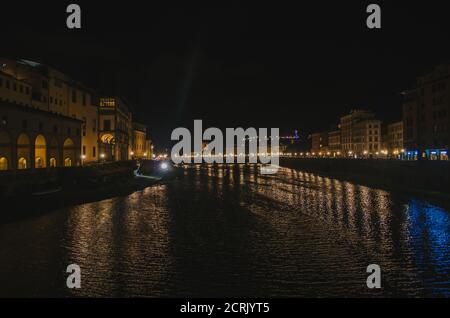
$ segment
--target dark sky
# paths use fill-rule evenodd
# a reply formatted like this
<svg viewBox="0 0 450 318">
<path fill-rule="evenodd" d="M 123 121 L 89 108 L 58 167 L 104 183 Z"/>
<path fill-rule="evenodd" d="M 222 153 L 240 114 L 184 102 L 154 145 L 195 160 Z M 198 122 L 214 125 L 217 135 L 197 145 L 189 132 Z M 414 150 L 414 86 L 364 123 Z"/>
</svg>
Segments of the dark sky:
<svg viewBox="0 0 450 318">
<path fill-rule="evenodd" d="M 203 119 L 204 126 L 233 127 L 279 127 L 283 132 L 296 128 L 303 133 L 326 129 L 342 114 L 356 107 L 373 109 L 385 122 L 401 119 L 401 91 L 413 85 L 416 76 L 428 71 L 436 64 L 450 59 L 450 11 L 440 2 L 422 1 L 416 4 L 409 1 L 317 1 L 312 6 L 303 1 L 275 2 L 217 2 L 216 6 L 204 7 L 192 1 L 170 2 L 164 7 L 153 1 L 42 1 L 2 4 L 0 24 L 0 55 L 30 59 L 56 67 L 101 92 L 123 96 L 132 103 L 137 120 L 148 125 L 157 146 L 167 145 L 173 127 L 192 125 L 193 119 Z M 82 10 L 82 30 L 68 30 L 65 25 L 67 3 L 80 3 Z M 382 11 L 382 30 L 366 29 L 366 5 L 373 2 L 380 4 Z"/>
</svg>

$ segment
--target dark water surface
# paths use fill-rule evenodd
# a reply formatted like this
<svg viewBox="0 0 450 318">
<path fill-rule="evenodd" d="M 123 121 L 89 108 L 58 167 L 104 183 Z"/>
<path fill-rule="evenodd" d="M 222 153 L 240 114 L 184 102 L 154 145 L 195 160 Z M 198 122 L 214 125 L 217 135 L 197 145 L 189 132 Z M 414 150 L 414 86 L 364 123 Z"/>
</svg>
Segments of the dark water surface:
<svg viewBox="0 0 450 318">
<path fill-rule="evenodd" d="M 450 296 L 450 212 L 403 195 L 343 182 L 289 169 L 281 169 L 277 175 L 259 175 L 257 166 L 187 167 L 180 179 L 140 191 L 130 195 L 53 211 L 33 218 L 0 225 L 0 296 L 267 296 Z M 66 266 L 72 263 L 80 265 L 82 272 L 82 289 L 69 291 L 66 286 Z M 366 267 L 373 263 L 380 264 L 382 271 L 382 290 L 369 290 L 366 286 Z"/>
</svg>

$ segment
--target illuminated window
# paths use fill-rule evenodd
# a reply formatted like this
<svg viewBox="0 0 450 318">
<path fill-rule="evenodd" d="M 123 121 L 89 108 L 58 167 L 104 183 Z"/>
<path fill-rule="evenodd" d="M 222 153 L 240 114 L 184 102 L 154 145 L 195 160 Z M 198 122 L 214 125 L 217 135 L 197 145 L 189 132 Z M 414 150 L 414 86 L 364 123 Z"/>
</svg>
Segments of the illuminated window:
<svg viewBox="0 0 450 318">
<path fill-rule="evenodd" d="M 18 169 L 22 170 L 23 169 L 27 169 L 27 161 L 26 159 L 22 157 L 22 159 L 21 157 L 18 161 Z"/>
<path fill-rule="evenodd" d="M 66 167 L 70 167 L 72 166 L 72 162 L 71 158 L 66 158 L 64 161 L 64 166 Z"/>
<path fill-rule="evenodd" d="M 54 158 L 50 158 L 50 167 L 55 168 L 57 164 L 56 161 L 56 159 Z"/>
<path fill-rule="evenodd" d="M 100 100 L 100 106 L 103 107 L 115 107 L 115 99 L 111 98 L 103 98 L 101 99 Z"/>
<path fill-rule="evenodd" d="M 0 170 L 8 170 L 8 161 L 6 157 L 2 157 L 1 159 L 0 157 Z"/>
<path fill-rule="evenodd" d="M 43 168 L 43 161 L 41 157 L 37 157 L 35 160 L 35 168 Z"/>
</svg>

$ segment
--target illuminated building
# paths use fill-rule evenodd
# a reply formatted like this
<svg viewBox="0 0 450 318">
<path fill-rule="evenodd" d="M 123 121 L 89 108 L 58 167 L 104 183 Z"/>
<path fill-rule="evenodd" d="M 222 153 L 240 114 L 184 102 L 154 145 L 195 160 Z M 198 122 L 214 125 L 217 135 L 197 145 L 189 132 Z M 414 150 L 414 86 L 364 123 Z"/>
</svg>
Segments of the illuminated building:
<svg viewBox="0 0 450 318">
<path fill-rule="evenodd" d="M 450 139 L 450 100 L 449 96 L 450 88 L 450 64 L 438 65 L 432 72 L 417 78 L 416 87 L 407 91 L 403 92 L 403 112 L 404 134 L 405 156 L 408 159 L 415 159 L 448 160 L 448 154 Z"/>
<path fill-rule="evenodd" d="M 147 157 L 149 152 L 147 151 L 146 146 L 146 141 L 147 127 L 144 125 L 134 122 L 132 124 L 132 134 L 131 153 L 133 153 L 132 157 L 134 158 L 141 159 Z"/>
<path fill-rule="evenodd" d="M 363 155 L 370 156 L 377 156 L 382 152 L 381 145 L 381 121 L 374 119 L 367 119 L 361 121 L 354 124 L 352 128 L 352 150 L 354 154 L 359 156 Z"/>
<path fill-rule="evenodd" d="M 312 144 L 311 152 L 313 152 L 319 154 L 325 154 L 328 150 L 328 132 L 322 132 L 320 133 L 315 133 L 311 135 L 311 146 Z"/>
<path fill-rule="evenodd" d="M 340 117 L 341 141 L 341 149 L 343 153 L 353 156 L 377 155 L 381 150 L 381 121 L 375 119 L 375 115 L 371 111 L 365 110 L 353 110 L 347 115 Z"/>
<path fill-rule="evenodd" d="M 132 142 L 132 115 L 129 106 L 121 99 L 117 97 L 101 97 L 99 104 L 99 147 L 102 161 L 119 161 L 132 159 L 132 150 L 131 146 Z"/>
<path fill-rule="evenodd" d="M 402 153 L 403 148 L 404 150 L 403 139 L 403 123 L 404 122 L 400 121 L 387 125 L 387 131 L 385 137 L 383 141 L 385 145 L 383 148 L 387 149 L 388 153 L 395 157 L 399 157 Z"/>
<path fill-rule="evenodd" d="M 146 139 L 145 142 L 145 148 L 144 157 L 149 159 L 153 158 L 154 151 L 154 147 L 153 143 L 151 139 Z"/>
<path fill-rule="evenodd" d="M 44 111 L 78 119 L 83 122 L 81 130 L 81 142 L 80 149 L 85 163 L 98 161 L 98 134 L 97 129 L 98 113 L 98 109 L 94 94 L 80 83 L 72 79 L 63 73 L 55 69 L 45 65 L 31 61 L 25 60 L 13 60 L 0 58 L 0 98 L 5 101 L 26 106 Z"/>
<path fill-rule="evenodd" d="M 340 130 L 335 130 L 328 132 L 328 150 L 331 154 L 333 156 L 337 156 L 337 154 L 341 152 L 341 134 Z"/>
<path fill-rule="evenodd" d="M 30 107 L 3 101 L 0 104 L 0 170 L 14 170 L 39 169 L 57 167 L 66 167 L 77 166 L 81 164 L 81 156 L 80 151 L 82 122 L 76 119 Z"/>
</svg>

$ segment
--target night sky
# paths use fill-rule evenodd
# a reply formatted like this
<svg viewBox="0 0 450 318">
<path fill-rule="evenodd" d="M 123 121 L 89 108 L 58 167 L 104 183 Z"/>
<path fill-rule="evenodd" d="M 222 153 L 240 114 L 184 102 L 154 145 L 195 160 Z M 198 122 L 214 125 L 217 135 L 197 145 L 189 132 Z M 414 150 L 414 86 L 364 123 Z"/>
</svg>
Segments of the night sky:
<svg viewBox="0 0 450 318">
<path fill-rule="evenodd" d="M 164 7 L 153 1 L 71 1 L 82 5 L 82 30 L 68 30 L 65 24 L 67 2 L 34 1 L 14 4 L 2 3 L 0 26 L 0 55 L 38 61 L 55 67 L 102 93 L 123 96 L 131 102 L 136 120 L 150 126 L 150 135 L 159 148 L 168 145 L 172 129 L 181 126 L 191 126 L 193 119 L 203 119 L 204 126 L 233 127 L 277 127 L 286 132 L 295 128 L 305 133 L 327 129 L 343 114 L 354 108 L 372 108 L 380 118 L 387 122 L 399 120 L 401 115 L 401 92 L 414 84 L 416 76 L 428 71 L 436 64 L 450 60 L 450 12 L 443 6 L 443 2 L 414 4 L 410 1 L 330 1 L 307 5 L 302 2 L 257 2 L 244 6 L 238 2 L 221 2 L 224 6 L 199 7 L 191 1 L 184 1 L 183 7 L 173 2 Z M 366 26 L 366 5 L 377 2 L 382 7 L 382 30 L 369 30 Z"/>
</svg>

